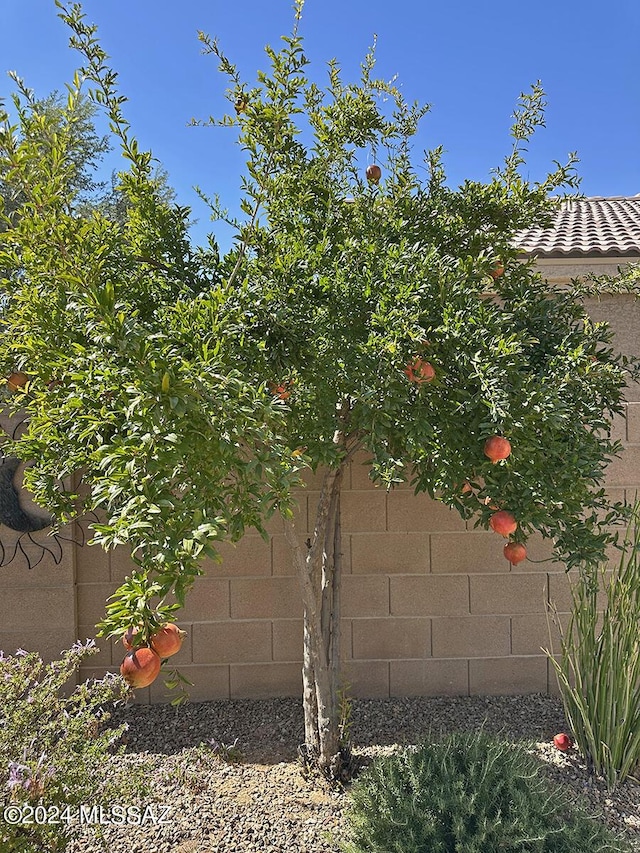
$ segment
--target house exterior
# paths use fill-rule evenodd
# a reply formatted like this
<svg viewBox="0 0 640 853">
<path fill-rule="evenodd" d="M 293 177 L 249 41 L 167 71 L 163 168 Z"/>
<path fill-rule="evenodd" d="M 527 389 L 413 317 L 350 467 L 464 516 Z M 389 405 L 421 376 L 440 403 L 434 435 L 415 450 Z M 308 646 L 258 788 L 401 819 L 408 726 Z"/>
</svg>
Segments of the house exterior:
<svg viewBox="0 0 640 853">
<path fill-rule="evenodd" d="M 474 529 L 454 512 L 403 484 L 389 493 L 369 480 L 365 455 L 351 462 L 342 499 L 344 563 L 342 642 L 344 675 L 353 696 L 368 697 L 554 692 L 556 679 L 541 647 L 549 644 L 547 605 L 552 601 L 562 614 L 570 608 L 569 580 L 562 565 L 551 560 L 551 546 L 540 537 L 528 541 L 529 560 L 513 567 L 502 556 L 502 541 L 491 532 Z M 191 700 L 301 695 L 302 604 L 280 520 L 272 519 L 269 542 L 250 532 L 237 546 L 223 545 L 221 564 L 205 563 L 205 575 L 197 580 L 177 621 L 189 633 L 179 654 L 171 660 L 192 683 Z M 57 562 L 49 555 L 30 571 L 19 558 L 0 569 L 0 648 L 11 654 L 18 647 L 38 650 L 50 660 L 77 640 L 93 637 L 107 600 L 133 566 L 124 547 L 110 553 L 65 541 Z M 562 284 L 587 273 L 615 274 L 619 268 L 640 261 L 640 197 L 579 199 L 563 205 L 550 229 L 523 231 L 516 243 L 552 284 Z M 632 499 L 640 484 L 640 387 L 628 388 L 626 410 L 613 424 L 613 435 L 625 444 L 622 458 L 610 464 L 606 484 L 613 499 Z M 640 331 L 640 306 L 633 296 L 604 293 L 586 301 L 590 316 L 613 325 L 617 350 L 637 354 Z M 107 668 L 116 671 L 123 656 L 123 646 L 99 639 L 100 652 L 81 670 L 80 679 L 102 676 Z M 298 521 L 302 542 L 309 535 L 322 473 L 306 477 L 307 488 L 298 492 Z M 160 678 L 148 688 L 136 691 L 136 702 L 163 702 L 172 699 Z M 12 531 L 0 530 L 5 549 L 11 544 Z"/>
</svg>

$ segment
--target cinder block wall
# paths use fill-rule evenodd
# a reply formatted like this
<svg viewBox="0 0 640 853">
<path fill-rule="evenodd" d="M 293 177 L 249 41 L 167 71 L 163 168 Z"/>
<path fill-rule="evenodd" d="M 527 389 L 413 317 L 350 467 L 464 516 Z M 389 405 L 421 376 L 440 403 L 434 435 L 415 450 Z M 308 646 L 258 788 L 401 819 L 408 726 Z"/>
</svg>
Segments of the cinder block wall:
<svg viewBox="0 0 640 853">
<path fill-rule="evenodd" d="M 45 660 L 55 659 L 63 649 L 67 649 L 78 639 L 77 632 L 75 569 L 75 548 L 70 542 L 64 542 L 58 565 L 49 554 L 36 566 L 30 570 L 24 555 L 17 549 L 16 558 L 0 568 L 0 649 L 10 655 L 20 648 L 30 651 L 39 651 Z M 18 536 L 3 526 L 0 531 L 6 561 L 11 558 Z M 33 564 L 43 552 L 26 541 L 23 546 Z M 47 543 L 46 537 L 39 537 Z"/>
<path fill-rule="evenodd" d="M 453 511 L 404 485 L 388 493 L 370 482 L 364 455 L 351 464 L 343 496 L 343 537 L 344 557 L 342 647 L 344 676 L 354 695 L 368 697 L 546 692 L 555 690 L 555 677 L 540 646 L 548 646 L 547 602 L 554 601 L 560 613 L 569 612 L 569 583 L 563 566 L 550 560 L 551 544 L 538 536 L 527 544 L 530 560 L 513 567 L 502 556 L 504 540 L 493 532 L 474 530 Z M 223 564 L 205 563 L 206 575 L 197 580 L 177 621 L 189 634 L 175 663 L 194 684 L 190 691 L 192 700 L 301 695 L 302 611 L 298 584 L 279 520 L 273 520 L 268 543 L 250 532 L 237 546 L 222 546 Z M 76 550 L 79 635 L 92 636 L 92 625 L 102 617 L 105 600 L 131 566 L 124 551 L 107 555 L 93 547 Z M 631 403 L 615 428 L 632 455 L 640 452 L 640 403 Z M 611 467 L 610 497 L 621 500 L 640 483 L 640 460 L 633 470 L 623 464 Z M 319 494 L 320 475 L 309 478 L 308 491 L 298 493 L 301 542 L 306 538 Z M 98 675 L 107 667 L 117 667 L 123 655 L 122 647 L 102 641 L 101 656 L 82 672 L 83 677 Z M 160 678 L 149 689 L 137 691 L 137 701 L 167 701 L 170 697 Z"/>
<path fill-rule="evenodd" d="M 348 469 L 342 501 L 344 568 L 342 638 L 343 673 L 353 695 L 367 697 L 555 692 L 555 675 L 540 648 L 549 644 L 546 604 L 553 601 L 562 615 L 570 608 L 569 580 L 563 566 L 550 560 L 551 546 L 539 537 L 528 542 L 530 560 L 513 567 L 502 556 L 503 539 L 492 532 L 473 530 L 473 521 L 465 523 L 456 513 L 403 484 L 389 493 L 370 482 L 365 456 L 358 457 Z M 195 685 L 189 690 L 192 700 L 301 695 L 302 611 L 299 588 L 279 519 L 272 519 L 269 542 L 249 532 L 237 546 L 222 546 L 223 564 L 205 563 L 205 575 L 198 579 L 177 622 L 189 632 L 184 647 L 172 661 Z M 108 554 L 96 548 L 68 546 L 59 567 L 45 561 L 31 572 L 17 563 L 0 570 L 0 647 L 10 652 L 19 646 L 36 648 L 51 658 L 78 638 L 93 637 L 107 599 L 132 567 L 125 548 Z M 607 483 L 611 498 L 632 500 L 640 484 L 640 394 L 637 386 L 628 390 L 625 414 L 614 423 L 614 435 L 625 443 L 624 456 L 609 467 Z M 609 319 L 616 330 L 616 347 L 631 354 L 637 346 L 640 312 L 632 297 L 610 296 L 588 303 L 593 319 Z M 298 492 L 298 523 L 302 543 L 310 533 L 323 475 L 307 477 L 307 488 Z M 123 647 L 100 639 L 100 651 L 81 672 L 81 678 L 103 675 L 106 669 L 117 670 L 123 655 Z M 168 702 L 172 697 L 159 679 L 149 688 L 136 692 L 137 702 Z M 580 271 L 564 265 L 561 271 L 565 280 Z"/>
</svg>

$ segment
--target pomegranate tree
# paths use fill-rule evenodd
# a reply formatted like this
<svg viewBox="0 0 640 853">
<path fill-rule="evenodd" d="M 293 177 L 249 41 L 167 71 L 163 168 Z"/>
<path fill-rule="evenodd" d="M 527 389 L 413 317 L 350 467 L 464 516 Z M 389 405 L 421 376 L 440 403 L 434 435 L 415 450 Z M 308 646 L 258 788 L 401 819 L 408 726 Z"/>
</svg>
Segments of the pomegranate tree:
<svg viewBox="0 0 640 853">
<path fill-rule="evenodd" d="M 188 209 L 165 203 L 151 174 L 151 153 L 140 150 L 126 119 L 115 76 L 77 3 L 62 14 L 85 58 L 86 76 L 122 147 L 129 171 L 118 176 L 128 203 L 126 228 L 104 215 L 85 216 L 68 184 L 76 151 L 69 142 L 70 107 L 51 118 L 27 102 L 15 121 L 0 115 L 0 159 L 11 196 L 25 200 L 15 220 L 4 217 L 2 267 L 12 292 L 0 342 L 0 369 L 5 377 L 18 365 L 29 364 L 29 394 L 4 395 L 26 418 L 16 449 L 22 459 L 34 459 L 28 481 L 37 500 L 59 519 L 96 511 L 95 544 L 130 548 L 137 565 L 110 600 L 101 633 L 119 639 L 131 625 L 171 624 L 199 573 L 203 557 L 218 558 L 218 542 L 236 542 L 251 529 L 269 538 L 269 519 L 279 514 L 300 586 L 304 617 L 302 681 L 306 756 L 338 780 L 350 758 L 340 739 L 341 492 L 356 453 L 368 460 L 372 479 L 389 490 L 411 476 L 415 491 L 436 496 L 472 524 L 524 541 L 537 529 L 554 541 L 554 557 L 571 568 L 602 560 L 625 509 L 604 494 L 604 468 L 620 448 L 603 430 L 624 407 L 624 389 L 640 372 L 640 362 L 614 354 L 606 324 L 590 323 L 578 284 L 557 292 L 517 258 L 514 235 L 549 219 L 560 193 L 575 184 L 572 160 L 533 185 L 523 177 L 523 156 L 534 128 L 543 122 L 544 93 L 537 84 L 518 104 L 506 159 L 489 181 L 448 186 L 439 148 L 413 163 L 412 143 L 425 109 L 406 103 L 398 86 L 375 78 L 372 51 L 356 84 L 345 81 L 336 63 L 326 90 L 311 83 L 298 26 L 303 2 L 296 0 L 296 29 L 254 84 L 244 79 L 216 42 L 202 34 L 203 45 L 229 77 L 230 114 L 218 122 L 236 129 L 247 166 L 237 222 L 214 210 L 235 229 L 228 252 L 191 244 Z M 139 643 L 122 662 L 130 678 L 146 680 L 161 660 L 154 650 Z M 320 485 L 308 507 L 308 541 L 295 512 L 304 470 L 316 473 Z M 487 295 L 488 270 L 497 258 L 501 266 Z M 87 488 L 81 499 L 72 486 L 76 471 Z M 365 178 L 359 163 L 382 154 Z M 45 386 L 53 375 L 65 381 L 53 394 Z M 80 78 L 70 86 L 69 99 L 79 98 Z"/>
</svg>

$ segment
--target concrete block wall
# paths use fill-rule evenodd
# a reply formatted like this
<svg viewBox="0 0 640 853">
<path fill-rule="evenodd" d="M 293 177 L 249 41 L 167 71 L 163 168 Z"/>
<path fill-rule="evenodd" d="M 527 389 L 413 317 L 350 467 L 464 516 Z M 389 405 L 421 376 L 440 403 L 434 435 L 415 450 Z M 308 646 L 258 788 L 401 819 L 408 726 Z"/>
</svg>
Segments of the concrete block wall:
<svg viewBox="0 0 640 853">
<path fill-rule="evenodd" d="M 37 565 L 30 569 L 25 558 L 18 548 L 15 559 L 0 567 L 0 649 L 9 655 L 21 648 L 30 651 L 38 651 L 47 662 L 56 658 L 62 650 L 67 649 L 79 638 L 76 633 L 77 617 L 76 611 L 75 560 L 75 548 L 70 542 L 63 542 L 58 565 L 49 554 Z M 17 543 L 18 535 L 4 527 L 0 531 L 6 559 L 10 558 Z M 41 550 L 25 539 L 22 544 L 33 565 L 42 554 Z M 34 541 L 40 539 L 49 547 L 47 537 L 40 534 L 33 534 Z M 94 629 L 88 636 L 94 636 Z"/>
<path fill-rule="evenodd" d="M 541 648 L 550 646 L 547 604 L 553 602 L 564 619 L 570 608 L 569 580 L 562 565 L 551 560 L 551 544 L 537 536 L 528 542 L 530 560 L 513 567 L 502 556 L 503 538 L 492 532 L 476 530 L 448 508 L 404 484 L 388 493 L 370 481 L 365 456 L 354 459 L 345 478 L 343 497 L 343 588 L 341 640 L 344 678 L 353 695 L 364 697 L 426 695 L 512 694 L 555 691 L 555 674 Z M 298 579 L 294 573 L 281 522 L 275 517 L 269 525 L 269 542 L 251 532 L 237 545 L 222 545 L 223 563 L 205 562 L 205 575 L 197 580 L 177 621 L 189 634 L 175 664 L 195 685 L 189 690 L 193 700 L 301 695 L 302 611 Z M 108 554 L 87 547 L 76 552 L 78 617 L 85 633 L 101 618 L 104 601 L 131 566 L 124 549 Z M 629 403 L 613 429 L 625 444 L 625 461 L 612 466 L 608 480 L 611 499 L 632 499 L 640 479 L 640 403 Z M 308 488 L 297 493 L 299 508 L 296 519 L 302 543 L 310 533 L 321 481 L 321 474 L 307 476 Z M 118 668 L 123 648 L 102 641 L 102 657 L 82 672 L 83 677 L 96 675 L 101 667 Z M 167 702 L 172 697 L 159 679 L 149 688 L 137 692 L 137 701 Z M 553 649 L 558 649 L 558 632 L 551 622 Z"/>
</svg>

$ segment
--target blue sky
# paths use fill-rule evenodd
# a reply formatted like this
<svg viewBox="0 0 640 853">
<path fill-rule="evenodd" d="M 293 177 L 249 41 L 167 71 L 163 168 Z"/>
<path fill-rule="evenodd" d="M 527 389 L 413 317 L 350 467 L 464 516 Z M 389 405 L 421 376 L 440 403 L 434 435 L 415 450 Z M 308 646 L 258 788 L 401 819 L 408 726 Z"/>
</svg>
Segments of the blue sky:
<svg viewBox="0 0 640 853">
<path fill-rule="evenodd" d="M 636 45 L 640 24 L 640 4 L 635 0 L 587 4 L 579 0 L 539 0 L 535 4 L 511 0 L 430 2 L 426 0 L 397 0 L 393 3 L 361 0 L 306 0 L 301 30 L 313 80 L 326 81 L 326 60 L 337 57 L 347 80 L 357 78 L 360 62 L 377 34 L 377 75 L 389 80 L 396 73 L 406 99 L 432 104 L 416 143 L 416 153 L 443 144 L 449 184 L 454 186 L 466 179 L 486 180 L 510 148 L 509 130 L 518 95 L 539 78 L 548 96 L 547 127 L 538 132 L 529 152 L 527 174 L 533 180 L 543 178 L 554 159 L 564 162 L 569 151 L 578 150 L 582 192 L 588 195 L 634 195 L 640 192 L 640 54 Z M 207 210 L 191 187 L 197 183 L 209 194 L 218 193 L 230 210 L 237 210 L 244 159 L 231 129 L 187 127 L 189 120 L 230 111 L 224 96 L 227 80 L 217 71 L 214 57 L 202 56 L 197 30 L 217 36 L 223 49 L 250 84 L 257 69 L 266 68 L 265 43 L 277 47 L 281 35 L 290 32 L 293 19 L 292 0 L 87 0 L 82 4 L 89 21 L 97 24 L 100 41 L 119 77 L 120 92 L 129 98 L 124 111 L 142 148 L 150 148 L 167 170 L 179 202 L 193 207 L 193 237 L 201 243 L 209 230 L 217 232 L 224 247 L 225 230 L 209 222 Z M 68 32 L 52 0 L 2 0 L 0 51 L 2 71 L 15 70 L 40 97 L 64 86 L 82 60 L 68 45 Z M 7 97 L 13 89 L 10 79 L 0 76 L 0 96 Z M 123 162 L 116 151 L 106 165 L 118 169 Z"/>
</svg>

